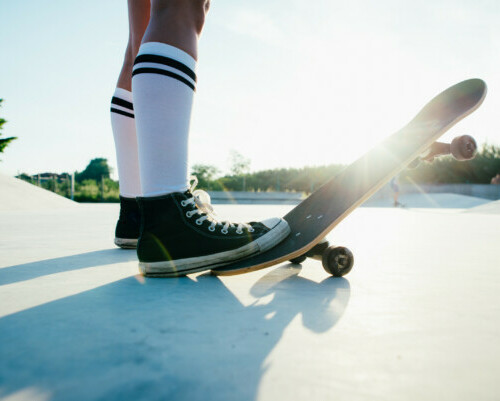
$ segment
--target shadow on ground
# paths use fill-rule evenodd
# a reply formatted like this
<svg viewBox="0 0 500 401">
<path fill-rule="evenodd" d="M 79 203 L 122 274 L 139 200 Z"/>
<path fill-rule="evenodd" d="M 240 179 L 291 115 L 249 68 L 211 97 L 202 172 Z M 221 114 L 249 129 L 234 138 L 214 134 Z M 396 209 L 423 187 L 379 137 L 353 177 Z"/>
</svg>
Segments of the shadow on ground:
<svg viewBox="0 0 500 401">
<path fill-rule="evenodd" d="M 219 278 L 206 273 L 195 278 L 163 279 L 144 279 L 138 276 L 125 279 L 18 313 L 0 319 L 0 396 L 18 395 L 19 399 L 44 400 L 256 400 L 260 381 L 266 369 L 264 361 L 279 341 L 285 329 L 296 315 L 301 314 L 303 325 L 313 332 L 323 332 L 332 328 L 342 316 L 351 296 L 348 280 L 329 277 L 318 283 L 299 276 L 300 268 L 284 266 L 272 270 L 253 284 L 249 294 L 258 299 L 246 307 L 226 287 Z M 70 260 L 78 267 L 88 266 L 87 253 Z M 27 265 L 20 265 L 21 270 L 29 271 Z M 25 272 L 22 278 L 36 277 Z M 9 282 L 16 281 L 13 271 Z"/>
<path fill-rule="evenodd" d="M 137 256 L 135 250 L 124 250 L 116 248 L 89 252 L 75 255 L 44 260 L 23 264 L 5 267 L 0 269 L 0 285 L 3 285 L 28 280 L 47 275 L 104 265 L 127 262 L 137 260 Z"/>
</svg>

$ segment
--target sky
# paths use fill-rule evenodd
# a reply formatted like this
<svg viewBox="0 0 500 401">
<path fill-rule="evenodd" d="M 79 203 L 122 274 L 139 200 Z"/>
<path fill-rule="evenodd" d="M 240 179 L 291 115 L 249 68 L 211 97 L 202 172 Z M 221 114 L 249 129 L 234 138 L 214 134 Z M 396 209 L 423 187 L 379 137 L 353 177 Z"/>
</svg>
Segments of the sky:
<svg viewBox="0 0 500 401">
<path fill-rule="evenodd" d="M 450 141 L 456 135 L 471 134 L 481 143 L 500 144 L 497 116 L 500 110 L 500 2 L 496 0 L 349 0 L 317 0 L 313 2 L 292 0 L 213 0 L 199 45 L 198 80 L 190 132 L 190 164 L 212 164 L 224 173 L 230 169 L 230 155 L 233 150 L 251 160 L 251 171 L 280 167 L 298 167 L 351 162 L 384 138 L 401 128 L 436 94 L 462 80 L 475 77 L 484 79 L 488 85 L 488 95 L 482 107 L 447 133 L 443 138 Z M 126 1 L 27 0 L 17 1 L 0 0 L 0 98 L 4 99 L 0 115 L 7 120 L 2 136 L 17 136 L 1 156 L 0 171 L 7 174 L 82 171 L 92 158 L 105 157 L 116 171 L 116 161 L 110 124 L 109 109 L 128 36 Z"/>
</svg>

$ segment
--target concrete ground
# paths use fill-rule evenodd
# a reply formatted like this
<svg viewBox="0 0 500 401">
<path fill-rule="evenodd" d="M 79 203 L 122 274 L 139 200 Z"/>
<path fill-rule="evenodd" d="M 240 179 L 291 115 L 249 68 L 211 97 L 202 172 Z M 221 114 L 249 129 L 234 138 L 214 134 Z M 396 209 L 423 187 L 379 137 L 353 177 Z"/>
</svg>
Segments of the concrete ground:
<svg viewBox="0 0 500 401">
<path fill-rule="evenodd" d="M 359 208 L 331 233 L 330 241 L 350 247 L 356 258 L 354 269 L 344 278 L 330 278 L 316 260 L 307 260 L 301 267 L 287 264 L 244 275 L 218 278 L 207 273 L 176 279 L 144 279 L 138 272 L 135 252 L 115 248 L 112 242 L 118 205 L 58 205 L 53 208 L 41 207 L 0 208 L 0 400 L 349 400 L 496 400 L 500 399 L 500 204 L 467 209 L 452 208 L 417 209 Z M 282 215 L 293 206 L 253 205 L 217 205 L 217 210 L 238 220 Z"/>
</svg>

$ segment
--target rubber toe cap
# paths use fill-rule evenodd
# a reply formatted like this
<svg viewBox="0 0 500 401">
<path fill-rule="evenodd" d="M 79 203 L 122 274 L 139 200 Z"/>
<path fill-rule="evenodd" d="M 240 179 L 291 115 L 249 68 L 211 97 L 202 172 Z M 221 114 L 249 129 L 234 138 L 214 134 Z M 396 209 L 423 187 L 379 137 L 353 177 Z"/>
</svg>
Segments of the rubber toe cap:
<svg viewBox="0 0 500 401">
<path fill-rule="evenodd" d="M 272 218 L 269 218 L 262 221 L 260 222 L 270 229 L 272 229 L 279 225 L 280 223 L 284 222 L 283 219 L 276 217 Z"/>
</svg>

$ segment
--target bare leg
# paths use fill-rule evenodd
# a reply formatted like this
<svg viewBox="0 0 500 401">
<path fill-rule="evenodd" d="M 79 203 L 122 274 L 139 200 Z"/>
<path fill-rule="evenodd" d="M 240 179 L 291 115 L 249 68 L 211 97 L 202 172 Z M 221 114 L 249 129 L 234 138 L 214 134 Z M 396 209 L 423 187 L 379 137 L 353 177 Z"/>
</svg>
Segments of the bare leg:
<svg viewBox="0 0 500 401">
<path fill-rule="evenodd" d="M 197 47 L 198 39 L 204 24 L 206 14 L 209 8 L 210 0 L 152 0 L 151 13 L 151 19 L 142 40 L 143 43 L 152 42 L 161 42 L 178 48 L 184 51 L 197 60 Z"/>
<path fill-rule="evenodd" d="M 117 87 L 131 91 L 131 79 L 134 60 L 137 54 L 145 31 L 148 25 L 150 18 L 150 0 L 128 0 L 129 33 L 129 37 L 122 68 L 117 83 Z"/>
</svg>

